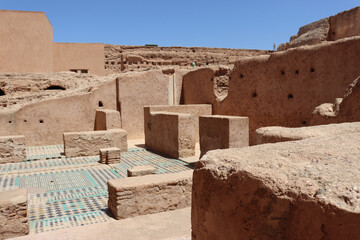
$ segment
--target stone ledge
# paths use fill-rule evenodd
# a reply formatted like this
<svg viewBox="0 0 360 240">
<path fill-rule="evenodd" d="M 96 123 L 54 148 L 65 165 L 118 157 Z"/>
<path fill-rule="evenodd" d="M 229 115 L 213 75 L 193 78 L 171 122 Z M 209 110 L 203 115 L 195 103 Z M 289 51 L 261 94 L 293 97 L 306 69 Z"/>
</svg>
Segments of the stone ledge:
<svg viewBox="0 0 360 240">
<path fill-rule="evenodd" d="M 336 136 L 340 134 L 356 133 L 360 133 L 360 122 L 354 122 L 352 123 L 347 123 L 333 124 L 313 126 L 296 128 L 276 127 L 278 126 L 265 127 L 257 129 L 255 133 L 255 145 L 267 143 L 274 143 L 279 142 L 292 141 L 315 137 Z"/>
<path fill-rule="evenodd" d="M 156 168 L 150 165 L 145 165 L 141 166 L 135 166 L 130 169 L 127 170 L 127 173 L 128 177 L 134 177 L 146 175 L 155 174 L 156 172 Z"/>
<path fill-rule="evenodd" d="M 195 168 L 193 182 L 192 223 L 193 239 L 275 239 L 357 239 L 360 235 L 360 229 L 358 225 L 360 221 L 360 177 L 359 173 L 360 163 L 359 133 L 320 138 L 313 138 L 297 141 L 272 144 L 266 144 L 239 149 L 219 150 L 211 151 L 205 155 Z"/>
<path fill-rule="evenodd" d="M 108 183 L 109 196 L 108 205 L 110 210 L 117 220 L 119 219 L 148 214 L 162 212 L 186 207 L 191 205 L 192 170 L 182 172 L 169 174 L 150 175 L 132 178 L 125 178 L 109 180 Z"/>
</svg>

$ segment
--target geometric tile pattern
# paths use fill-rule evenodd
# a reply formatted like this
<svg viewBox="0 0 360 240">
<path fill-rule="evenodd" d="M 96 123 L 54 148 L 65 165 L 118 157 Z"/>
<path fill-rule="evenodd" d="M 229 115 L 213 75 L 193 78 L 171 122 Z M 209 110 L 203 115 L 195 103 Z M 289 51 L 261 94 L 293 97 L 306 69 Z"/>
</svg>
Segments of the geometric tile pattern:
<svg viewBox="0 0 360 240">
<path fill-rule="evenodd" d="M 190 165 L 180 160 L 167 157 L 147 150 L 142 148 L 131 148 L 126 152 L 121 154 L 121 160 L 120 164 L 110 165 L 98 164 L 99 156 L 72 158 L 65 158 L 63 154 L 63 145 L 53 145 L 51 146 L 45 146 L 29 147 L 27 150 L 27 162 L 13 163 L 0 165 L 0 191 L 21 188 L 35 188 L 41 190 L 39 194 L 29 194 L 28 203 L 28 213 L 30 228 L 30 233 L 36 233 L 55 230 L 65 228 L 109 221 L 114 221 L 107 207 L 108 192 L 107 191 L 107 181 L 111 179 L 127 177 L 127 169 L 139 165 L 151 165 L 157 169 L 157 174 L 178 172 L 191 169 Z"/>
<path fill-rule="evenodd" d="M 64 145 L 50 145 L 48 146 L 37 146 L 27 147 L 26 151 L 27 155 L 27 161 L 38 160 L 43 160 L 48 159 L 59 158 L 63 157 L 64 147 Z"/>
<path fill-rule="evenodd" d="M 31 161 L 15 163 L 0 164 L 0 174 L 11 173 L 23 173 L 34 172 L 43 170 L 47 170 L 63 168 L 67 168 L 76 166 L 80 166 L 93 165 L 97 164 L 99 160 L 99 156 L 92 156 L 88 157 L 66 158 L 43 160 Z"/>
<path fill-rule="evenodd" d="M 113 166 L 122 177 L 127 177 L 127 169 L 131 168 L 135 166 L 147 165 L 151 165 L 156 168 L 156 174 L 171 173 L 175 173 L 192 169 L 193 167 L 187 163 L 177 159 L 167 157 L 167 156 L 157 154 L 142 148 L 141 148 L 127 152 L 121 154 L 121 160 L 120 164 L 117 164 Z"/>
<path fill-rule="evenodd" d="M 33 178 L 28 182 L 30 187 L 34 187 L 45 188 L 47 192 L 43 193 L 30 195 L 29 200 L 29 210 L 28 214 L 30 226 L 30 232 L 35 233 L 75 226 L 80 226 L 88 224 L 109 221 L 113 220 L 108 214 L 107 204 L 108 194 L 106 184 L 108 180 L 121 177 L 115 171 L 108 166 L 100 166 L 96 167 L 64 171 L 53 173 L 49 173 L 38 175 L 25 176 L 25 178 Z M 32 180 L 41 177 L 42 184 Z M 22 188 L 21 181 L 20 176 L 20 188 Z M 49 180 L 52 183 L 48 184 Z"/>
</svg>

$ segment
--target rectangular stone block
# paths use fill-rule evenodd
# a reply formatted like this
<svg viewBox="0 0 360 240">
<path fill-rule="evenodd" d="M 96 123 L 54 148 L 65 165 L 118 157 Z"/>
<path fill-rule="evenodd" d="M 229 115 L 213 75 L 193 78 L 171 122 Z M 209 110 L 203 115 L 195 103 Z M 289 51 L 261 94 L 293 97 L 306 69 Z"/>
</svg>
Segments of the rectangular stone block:
<svg viewBox="0 0 360 240">
<path fill-rule="evenodd" d="M 11 191 L 0 192 L 0 239 L 12 238 L 29 234 L 29 224 L 27 214 L 27 191 L 24 189 L 19 189 Z"/>
<path fill-rule="evenodd" d="M 26 161 L 26 151 L 25 136 L 23 135 L 16 135 L 14 136 L 0 136 L 0 164 L 8 163 L 12 163 Z"/>
<path fill-rule="evenodd" d="M 199 120 L 200 142 L 201 157 L 209 151 L 217 149 L 238 148 L 249 146 L 249 119 L 246 117 L 231 116 L 217 115 L 212 115 L 208 116 L 200 116 Z"/>
<path fill-rule="evenodd" d="M 195 119 L 193 115 L 189 114 L 176 113 L 168 112 L 151 112 L 146 126 L 145 137 L 145 143 L 146 147 L 174 158 L 180 158 L 194 156 L 195 154 L 196 135 L 195 124 Z"/>
<path fill-rule="evenodd" d="M 121 159 L 121 151 L 120 149 L 116 147 L 111 147 L 113 148 L 103 148 L 99 150 L 100 154 L 100 163 L 107 164 L 113 164 L 120 163 Z"/>
<path fill-rule="evenodd" d="M 136 177 L 108 180 L 108 190 L 109 194 L 108 205 L 109 209 L 116 219 L 122 219 L 136 216 L 161 212 L 183 208 L 190 206 L 191 202 L 192 174 L 192 170 L 176 173 L 151 175 Z"/>
<path fill-rule="evenodd" d="M 148 130 L 146 127 L 148 122 L 149 122 L 151 112 L 161 112 L 165 111 L 166 112 L 181 113 L 190 114 L 194 115 L 195 119 L 196 139 L 198 142 L 199 140 L 199 117 L 203 115 L 212 115 L 212 105 L 210 104 L 189 104 L 185 105 L 156 105 L 146 106 L 144 107 L 144 111 L 145 135 Z"/>
<path fill-rule="evenodd" d="M 120 112 L 115 110 L 109 109 L 97 109 L 96 112 L 95 126 L 95 130 L 101 130 L 116 129 L 121 128 L 121 123 Z"/>
<path fill-rule="evenodd" d="M 127 152 L 127 132 L 122 129 L 109 129 L 111 130 L 101 131 L 73 132 L 65 133 L 63 134 L 64 140 L 64 148 L 66 157 L 92 156 L 98 155 L 101 148 L 115 147 L 119 148 L 121 152 Z"/>
<path fill-rule="evenodd" d="M 135 166 L 127 170 L 127 176 L 130 177 L 145 176 L 143 175 L 155 174 L 156 172 L 156 168 L 150 165 L 144 165 L 142 166 Z"/>
</svg>

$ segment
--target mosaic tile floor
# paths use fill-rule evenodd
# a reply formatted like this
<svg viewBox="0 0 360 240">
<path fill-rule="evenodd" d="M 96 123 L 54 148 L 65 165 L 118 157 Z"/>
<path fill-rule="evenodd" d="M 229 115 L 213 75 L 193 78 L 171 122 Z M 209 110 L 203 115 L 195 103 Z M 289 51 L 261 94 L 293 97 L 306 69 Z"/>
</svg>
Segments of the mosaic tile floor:
<svg viewBox="0 0 360 240">
<path fill-rule="evenodd" d="M 119 178 L 126 177 L 126 170 L 134 166 L 149 164 L 153 166 L 157 169 L 157 174 L 178 172 L 191 169 L 191 166 L 180 160 L 174 159 L 159 155 L 142 148 L 132 148 L 127 152 L 122 154 L 120 164 L 110 165 L 98 164 L 99 156 L 72 158 L 65 158 L 63 155 L 63 145 L 54 145 L 48 146 L 29 147 L 27 150 L 27 162 L 7 164 L 0 165 L 0 191 L 21 188 L 28 188 L 41 193 L 29 194 L 28 208 L 28 212 L 30 227 L 30 233 L 36 233 L 55 230 L 65 228 L 109 221 L 114 221 L 109 212 L 107 206 L 108 193 L 107 192 L 107 181 L 114 178 Z"/>
</svg>

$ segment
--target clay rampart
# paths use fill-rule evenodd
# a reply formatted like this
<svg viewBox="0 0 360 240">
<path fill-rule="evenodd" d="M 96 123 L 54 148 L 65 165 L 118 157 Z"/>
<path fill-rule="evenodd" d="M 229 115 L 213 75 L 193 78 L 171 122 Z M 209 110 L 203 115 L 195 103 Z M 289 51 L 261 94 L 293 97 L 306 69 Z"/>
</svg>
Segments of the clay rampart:
<svg viewBox="0 0 360 240">
<path fill-rule="evenodd" d="M 274 53 L 269 56 L 262 56 L 250 58 L 244 58 L 238 61 L 230 75 L 228 95 L 222 102 L 216 102 L 214 97 L 203 98 L 202 94 L 197 94 L 200 80 L 204 90 L 210 88 L 214 85 L 210 73 L 207 79 L 196 78 L 196 74 L 190 73 L 184 76 L 184 97 L 185 104 L 213 103 L 213 114 L 243 116 L 249 117 L 250 143 L 252 143 L 255 129 L 266 126 L 277 126 L 294 127 L 307 126 L 315 107 L 323 103 L 332 102 L 335 98 L 343 96 L 345 90 L 360 73 L 358 66 L 360 59 L 358 52 L 360 51 L 360 36 L 329 43 L 324 43 L 314 46 L 302 47 L 282 52 Z M 189 79 L 191 75 L 195 76 Z"/>
</svg>

